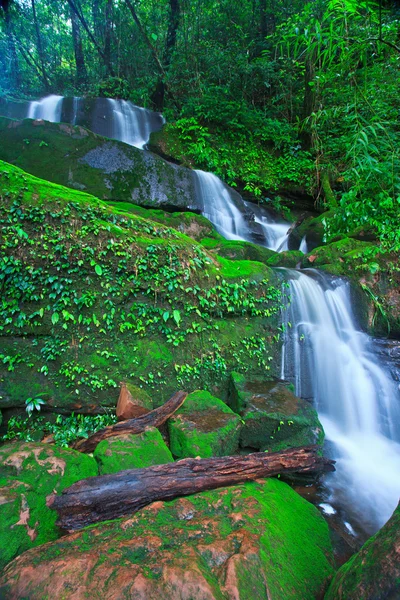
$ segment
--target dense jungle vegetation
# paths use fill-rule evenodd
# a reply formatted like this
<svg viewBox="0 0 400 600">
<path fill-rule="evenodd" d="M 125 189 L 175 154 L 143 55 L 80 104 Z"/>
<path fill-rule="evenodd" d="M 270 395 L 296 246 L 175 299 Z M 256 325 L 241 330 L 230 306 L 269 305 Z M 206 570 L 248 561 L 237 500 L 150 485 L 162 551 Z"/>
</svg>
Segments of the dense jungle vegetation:
<svg viewBox="0 0 400 600">
<path fill-rule="evenodd" d="M 161 0 L 92 0 L 18 0 L 3 0 L 0 41 L 1 94 L 26 98 L 47 93 L 120 97 L 163 112 L 169 123 L 166 130 L 173 155 L 186 164 L 204 168 L 277 209 L 281 208 L 279 192 L 290 181 L 291 186 L 312 194 L 319 209 L 335 208 L 325 223 L 325 238 L 362 229 L 379 237 L 383 251 L 400 250 L 398 219 L 400 205 L 399 112 L 400 10 L 395 2 L 364 0 L 316 0 L 312 2 L 264 0 Z"/>
</svg>

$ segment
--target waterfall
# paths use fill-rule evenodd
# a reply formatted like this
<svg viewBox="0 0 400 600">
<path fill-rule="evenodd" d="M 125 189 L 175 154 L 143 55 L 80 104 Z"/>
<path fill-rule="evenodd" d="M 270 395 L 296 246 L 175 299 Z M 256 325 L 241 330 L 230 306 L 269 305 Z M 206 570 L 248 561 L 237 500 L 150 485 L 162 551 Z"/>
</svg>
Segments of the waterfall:
<svg viewBox="0 0 400 600">
<path fill-rule="evenodd" d="M 147 143 L 149 139 L 151 131 L 151 121 L 149 117 L 152 113 L 143 108 L 134 105 L 130 102 L 122 100 L 107 99 L 112 111 L 113 118 L 112 137 L 116 139 L 138 148 L 143 149 Z"/>
<path fill-rule="evenodd" d="M 196 175 L 200 192 L 200 198 L 203 208 L 202 212 L 205 217 L 212 222 L 218 232 L 227 239 L 234 240 L 246 240 L 248 232 L 243 215 L 232 199 L 228 188 L 218 177 L 213 174 L 199 170 L 195 170 Z"/>
<path fill-rule="evenodd" d="M 50 95 L 43 98 L 39 101 L 33 101 L 29 103 L 27 117 L 33 119 L 41 119 L 53 122 L 60 122 L 63 98 L 62 96 L 54 95 Z"/>
<path fill-rule="evenodd" d="M 217 231 L 227 239 L 254 242 L 274 250 L 282 250 L 287 249 L 287 232 L 290 226 L 288 223 L 274 223 L 262 208 L 245 201 L 237 192 L 227 186 L 214 174 L 200 170 L 195 170 L 199 200 L 202 209 L 202 213 L 215 227 Z"/>
<path fill-rule="evenodd" d="M 337 461 L 335 473 L 329 477 L 330 501 L 344 507 L 349 515 L 369 534 L 373 533 L 389 519 L 398 502 L 400 494 L 400 408 L 396 386 L 380 364 L 368 336 L 357 329 L 351 307 L 348 283 L 338 279 L 329 278 L 313 270 L 305 271 L 285 270 L 289 281 L 291 301 L 286 313 L 286 331 L 283 349 L 282 376 L 294 382 L 297 396 L 313 398 L 325 431 L 330 452 Z"/>
<path fill-rule="evenodd" d="M 160 129 L 165 122 L 161 114 L 136 106 L 129 101 L 99 98 L 95 99 L 89 99 L 78 97 L 67 98 L 55 95 L 49 95 L 39 100 L 27 103 L 26 118 L 41 119 L 52 122 L 58 122 L 62 120 L 73 125 L 82 125 L 101 135 L 121 141 L 141 149 L 148 143 L 151 133 Z"/>
</svg>

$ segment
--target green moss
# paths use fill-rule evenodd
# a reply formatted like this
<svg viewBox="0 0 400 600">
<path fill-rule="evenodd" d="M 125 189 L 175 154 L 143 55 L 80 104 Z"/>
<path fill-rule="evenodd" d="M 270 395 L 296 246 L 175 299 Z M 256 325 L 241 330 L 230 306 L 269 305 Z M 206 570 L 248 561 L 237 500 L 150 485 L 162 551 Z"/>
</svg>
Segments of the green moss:
<svg viewBox="0 0 400 600">
<path fill-rule="evenodd" d="M 99 470 L 100 474 L 115 473 L 122 470 L 139 468 L 143 468 L 154 465 L 161 464 L 165 464 L 173 461 L 172 455 L 165 443 L 159 431 L 154 428 L 149 428 L 144 432 L 137 435 L 125 435 L 103 440 L 96 448 L 93 455 L 99 466 Z"/>
<path fill-rule="evenodd" d="M 0 504 L 0 519 L 2 524 L 0 532 L 0 569 L 16 556 L 28 549 L 59 537 L 59 532 L 55 524 L 58 515 L 46 506 L 46 498 L 54 492 L 59 493 L 65 488 L 82 479 L 97 475 L 98 471 L 96 463 L 92 457 L 70 450 L 66 450 L 53 446 L 31 443 L 6 444 L 0 447 L 0 474 L 2 481 L 1 495 L 5 501 Z"/>
<path fill-rule="evenodd" d="M 174 456 L 181 458 L 199 456 L 203 458 L 207 457 L 228 455 L 233 454 L 237 451 L 241 425 L 240 418 L 227 406 L 223 402 L 206 391 L 201 390 L 189 394 L 184 404 L 168 422 L 171 450 Z"/>
<path fill-rule="evenodd" d="M 251 483 L 194 495 L 167 503 L 154 505 L 142 510 L 132 519 L 100 524 L 46 546 L 29 559 L 34 566 L 51 575 L 41 581 L 47 591 L 54 585 L 59 572 L 50 562 L 79 558 L 84 562 L 86 553 L 103 557 L 100 565 L 96 562 L 85 580 L 89 592 L 94 596 L 99 592 L 108 595 L 113 585 L 113 574 L 117 571 L 127 582 L 128 572 L 132 573 L 132 580 L 140 573 L 153 586 L 151 590 L 163 598 L 175 598 L 177 591 L 171 587 L 170 573 L 200 574 L 215 593 L 215 598 L 225 599 L 232 594 L 225 588 L 228 571 L 231 581 L 236 582 L 240 600 L 247 600 L 269 596 L 275 600 L 313 600 L 317 597 L 322 597 L 327 581 L 333 573 L 333 556 L 327 525 L 316 509 L 298 495 L 288 485 L 271 478 L 263 483 Z M 105 568 L 111 579 L 99 577 Z M 19 572 L 17 562 L 9 581 Z M 31 588 L 32 597 L 37 590 Z"/>
<path fill-rule="evenodd" d="M 354 555 L 339 569 L 330 586 L 324 600 L 356 600 L 360 598 L 377 599 L 395 599 L 399 597 L 400 589 L 400 570 L 398 557 L 400 537 L 400 508 L 398 507 L 384 527 L 368 540 L 358 553 Z"/>
<path fill-rule="evenodd" d="M 294 250 L 290 251 L 286 251 L 279 253 L 277 253 L 268 260 L 267 264 L 272 267 L 276 267 L 295 268 L 302 260 L 304 256 L 302 252 Z"/>
</svg>

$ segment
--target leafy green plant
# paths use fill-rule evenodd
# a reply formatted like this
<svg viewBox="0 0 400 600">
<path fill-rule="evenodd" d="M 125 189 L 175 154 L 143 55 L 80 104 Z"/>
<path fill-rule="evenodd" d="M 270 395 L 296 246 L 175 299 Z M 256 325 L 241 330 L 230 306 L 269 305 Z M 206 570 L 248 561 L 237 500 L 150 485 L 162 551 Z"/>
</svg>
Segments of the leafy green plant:
<svg viewBox="0 0 400 600">
<path fill-rule="evenodd" d="M 36 397 L 34 398 L 30 397 L 25 400 L 25 409 L 29 416 L 35 411 L 40 411 L 42 406 L 46 403 L 43 399 Z"/>
</svg>

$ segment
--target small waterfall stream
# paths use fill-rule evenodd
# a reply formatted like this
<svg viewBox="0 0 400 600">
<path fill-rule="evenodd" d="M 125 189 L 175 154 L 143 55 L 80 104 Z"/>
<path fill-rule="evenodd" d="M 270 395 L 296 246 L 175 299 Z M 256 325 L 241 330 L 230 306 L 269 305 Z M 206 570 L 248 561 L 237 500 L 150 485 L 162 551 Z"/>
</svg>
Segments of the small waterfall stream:
<svg viewBox="0 0 400 600">
<path fill-rule="evenodd" d="M 215 174 L 198 170 L 194 171 L 197 180 L 199 203 L 202 208 L 202 213 L 215 227 L 217 231 L 227 239 L 234 240 L 248 241 L 262 245 L 274 250 L 287 250 L 287 232 L 290 227 L 290 223 L 274 223 L 263 209 L 249 202 L 245 202 L 241 196 L 222 182 Z"/>
<path fill-rule="evenodd" d="M 74 125 L 82 125 L 97 133 L 126 143 L 141 149 L 145 148 L 153 131 L 157 131 L 162 127 L 164 120 L 160 114 L 137 106 L 128 101 L 105 98 L 89 99 L 77 97 L 68 98 L 55 95 L 49 95 L 37 101 L 32 101 L 26 104 L 25 118 L 40 119 L 52 122 L 65 122 Z M 89 109 L 85 115 L 85 106 Z M 93 113 L 91 118 L 87 117 Z"/>
<path fill-rule="evenodd" d="M 326 434 L 329 452 L 337 461 L 335 473 L 329 477 L 330 502 L 345 508 L 347 514 L 368 533 L 372 534 L 388 520 L 396 506 L 400 495 L 400 407 L 397 390 L 394 382 L 379 363 L 368 336 L 357 329 L 351 307 L 349 284 L 339 279 L 332 279 L 314 270 L 304 271 L 284 270 L 290 285 L 291 302 L 285 316 L 287 325 L 283 350 L 282 377 L 294 382 L 297 396 L 313 398 Z"/>
</svg>

